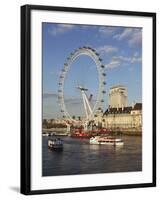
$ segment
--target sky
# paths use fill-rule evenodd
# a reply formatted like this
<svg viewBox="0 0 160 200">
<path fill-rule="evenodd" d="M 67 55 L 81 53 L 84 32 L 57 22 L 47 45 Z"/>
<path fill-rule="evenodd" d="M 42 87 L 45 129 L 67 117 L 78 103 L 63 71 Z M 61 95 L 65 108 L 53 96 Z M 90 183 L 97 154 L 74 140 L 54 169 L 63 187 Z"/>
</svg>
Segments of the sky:
<svg viewBox="0 0 160 200">
<path fill-rule="evenodd" d="M 106 94 L 104 98 L 104 103 L 103 110 L 107 109 L 108 103 L 108 92 L 110 87 L 119 84 L 126 86 L 128 93 L 128 105 L 130 105 L 134 102 L 142 102 L 142 28 L 138 27 L 127 27 L 109 26 L 87 25 L 66 24 L 44 23 L 42 25 L 42 47 L 43 91 L 43 118 L 61 118 L 60 107 L 58 104 L 58 85 L 60 73 L 67 58 L 70 54 L 72 52 L 80 47 L 87 46 L 93 47 L 100 55 L 102 62 L 105 66 L 106 78 Z M 67 110 L 68 110 L 70 115 L 81 116 L 84 114 L 83 104 L 81 95 L 76 86 L 80 85 L 88 88 L 88 95 L 93 94 L 93 98 L 92 107 L 97 96 L 98 88 L 98 75 L 95 64 L 89 56 L 81 55 L 73 62 L 68 73 L 67 74 L 65 79 L 64 94 L 64 98 Z"/>
</svg>

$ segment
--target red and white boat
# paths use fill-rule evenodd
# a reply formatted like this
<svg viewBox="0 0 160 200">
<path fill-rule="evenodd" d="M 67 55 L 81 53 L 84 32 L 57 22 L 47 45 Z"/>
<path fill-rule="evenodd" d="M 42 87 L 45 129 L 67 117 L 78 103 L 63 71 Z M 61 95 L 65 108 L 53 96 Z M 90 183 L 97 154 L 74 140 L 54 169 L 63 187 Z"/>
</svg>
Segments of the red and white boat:
<svg viewBox="0 0 160 200">
<path fill-rule="evenodd" d="M 97 136 L 93 136 L 95 137 L 91 137 L 90 140 L 90 144 L 101 144 L 110 145 L 114 145 L 117 146 L 115 145 L 119 146 L 124 144 L 123 140 L 122 139 L 109 136 L 107 137 Z"/>
</svg>

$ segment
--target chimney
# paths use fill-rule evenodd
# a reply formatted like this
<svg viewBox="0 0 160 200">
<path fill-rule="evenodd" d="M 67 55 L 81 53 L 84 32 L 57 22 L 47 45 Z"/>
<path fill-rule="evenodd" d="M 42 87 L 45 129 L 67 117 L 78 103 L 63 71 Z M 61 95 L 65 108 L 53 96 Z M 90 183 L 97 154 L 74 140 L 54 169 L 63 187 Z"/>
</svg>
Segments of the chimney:
<svg viewBox="0 0 160 200">
<path fill-rule="evenodd" d="M 134 107 L 134 101 L 132 104 L 132 110 Z"/>
<path fill-rule="evenodd" d="M 124 107 L 122 103 L 122 112 L 124 109 Z"/>
</svg>

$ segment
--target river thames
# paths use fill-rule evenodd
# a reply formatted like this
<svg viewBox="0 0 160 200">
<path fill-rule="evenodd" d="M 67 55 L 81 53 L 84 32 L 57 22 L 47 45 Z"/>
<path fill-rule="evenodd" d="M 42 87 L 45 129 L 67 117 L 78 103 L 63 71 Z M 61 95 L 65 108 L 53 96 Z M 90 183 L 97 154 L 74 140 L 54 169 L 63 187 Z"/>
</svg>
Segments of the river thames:
<svg viewBox="0 0 160 200">
<path fill-rule="evenodd" d="M 108 145 L 93 145 L 89 144 L 89 139 L 85 139 L 73 138 L 68 136 L 64 136 L 58 137 L 63 140 L 64 144 L 63 151 L 59 152 L 50 150 L 47 145 L 48 139 L 54 138 L 54 136 L 47 136 L 42 138 L 42 145 L 43 143 L 42 151 L 42 176 L 70 175 L 87 174 L 104 173 L 121 172 L 142 171 L 142 136 L 124 136 L 120 137 L 125 141 L 123 146 L 116 147 Z"/>
</svg>

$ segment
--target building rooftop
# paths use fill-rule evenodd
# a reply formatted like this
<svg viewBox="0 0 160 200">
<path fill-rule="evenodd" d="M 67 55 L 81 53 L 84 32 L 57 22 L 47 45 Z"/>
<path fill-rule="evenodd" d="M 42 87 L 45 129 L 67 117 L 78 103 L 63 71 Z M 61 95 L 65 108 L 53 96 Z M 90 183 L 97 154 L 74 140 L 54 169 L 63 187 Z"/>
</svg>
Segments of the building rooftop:
<svg viewBox="0 0 160 200">
<path fill-rule="evenodd" d="M 142 103 L 137 103 L 133 106 L 135 107 L 129 106 L 122 108 L 124 109 L 120 108 L 116 109 L 118 108 L 108 108 L 104 113 L 104 115 L 112 114 L 116 114 L 120 113 L 118 114 L 123 113 L 131 113 L 132 110 L 142 110 Z"/>
<path fill-rule="evenodd" d="M 110 89 L 121 88 L 127 88 L 123 85 L 115 85 L 110 88 Z"/>
<path fill-rule="evenodd" d="M 136 103 L 134 106 L 133 110 L 142 110 L 142 103 Z"/>
</svg>

